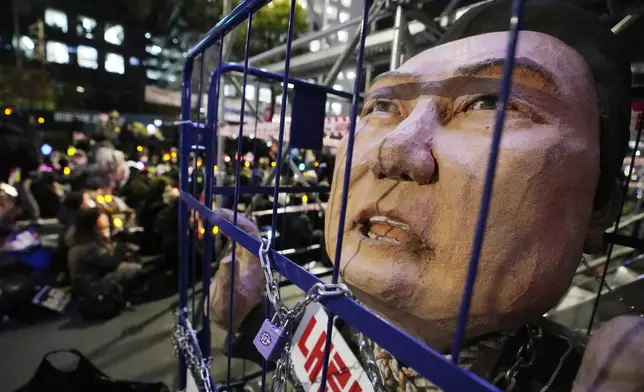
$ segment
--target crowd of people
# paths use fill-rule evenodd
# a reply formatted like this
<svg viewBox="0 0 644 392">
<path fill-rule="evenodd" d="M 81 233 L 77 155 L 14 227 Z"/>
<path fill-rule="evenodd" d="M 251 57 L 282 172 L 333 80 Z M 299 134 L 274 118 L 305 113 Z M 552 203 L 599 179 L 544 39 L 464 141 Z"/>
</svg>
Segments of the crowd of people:
<svg viewBox="0 0 644 392">
<path fill-rule="evenodd" d="M 130 296 L 147 288 L 146 267 L 175 273 L 179 262 L 177 221 L 178 217 L 179 151 L 170 144 L 150 143 L 149 137 L 143 137 L 131 131 L 132 125 L 110 126 L 109 121 L 117 121 L 114 115 L 93 134 L 77 133 L 65 152 L 38 146 L 27 128 L 16 122 L 0 122 L 0 155 L 4 157 L 0 165 L 0 247 L 17 228 L 17 222 L 25 222 L 37 228 L 55 219 L 58 237 L 52 260 L 52 268 L 62 273 L 86 317 L 103 317 L 117 314 Z M 309 151 L 292 150 L 288 159 L 298 170 L 284 166 L 281 184 L 329 185 L 333 160 L 329 150 L 317 155 Z M 241 185 L 271 185 L 271 172 L 275 165 L 276 153 L 275 143 L 248 139 L 248 151 L 244 151 L 239 180 Z M 311 222 L 303 212 L 286 218 L 291 220 L 282 226 L 291 246 L 310 245 L 315 230 L 321 223 Z M 197 197 L 204 197 L 205 157 L 192 154 L 189 160 L 190 190 Z M 225 187 L 235 184 L 235 163 L 239 155 L 228 149 L 220 162 L 211 169 Z M 272 205 L 272 196 L 253 198 L 252 193 L 240 196 L 238 208 L 242 211 L 269 209 Z M 284 206 L 306 203 L 308 198 L 301 194 L 280 196 L 280 204 Z M 233 208 L 234 197 L 226 193 L 219 201 L 221 208 Z M 203 226 L 199 224 L 193 226 L 198 238 L 203 232 Z M 151 265 L 144 258 L 156 255 Z M 311 201 L 322 202 L 316 195 Z"/>
</svg>

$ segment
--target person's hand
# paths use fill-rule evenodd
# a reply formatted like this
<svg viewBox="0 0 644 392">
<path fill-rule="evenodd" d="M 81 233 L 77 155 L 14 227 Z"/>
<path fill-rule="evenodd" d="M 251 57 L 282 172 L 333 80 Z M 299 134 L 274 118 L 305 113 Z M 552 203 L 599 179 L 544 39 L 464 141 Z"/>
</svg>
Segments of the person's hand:
<svg viewBox="0 0 644 392">
<path fill-rule="evenodd" d="M 227 329 L 232 315 L 232 332 L 236 332 L 246 316 L 261 300 L 265 285 L 263 273 L 258 257 L 238 244 L 236 250 L 236 264 L 232 265 L 232 253 L 222 259 L 210 287 L 209 304 L 205 304 L 205 311 L 209 312 L 212 322 L 222 328 Z M 241 214 L 237 216 L 237 226 L 256 239 L 260 238 L 258 229 L 253 222 Z M 225 219 L 233 222 L 233 211 L 226 209 L 219 209 L 215 212 Z M 229 309 L 231 272 L 234 268 L 234 279 L 233 308 Z"/>
<path fill-rule="evenodd" d="M 604 323 L 598 332 L 593 334 L 589 341 L 576 379 L 573 388 L 573 392 L 636 392 L 644 390 L 644 318 L 629 316 L 620 316 Z"/>
</svg>

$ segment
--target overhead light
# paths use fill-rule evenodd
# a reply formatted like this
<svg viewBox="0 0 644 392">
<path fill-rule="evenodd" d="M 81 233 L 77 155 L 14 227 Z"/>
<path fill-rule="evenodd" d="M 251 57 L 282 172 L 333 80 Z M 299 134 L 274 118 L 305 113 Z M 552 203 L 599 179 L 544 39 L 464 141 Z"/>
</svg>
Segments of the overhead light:
<svg viewBox="0 0 644 392">
<path fill-rule="evenodd" d="M 76 89 L 77 92 L 80 93 L 84 93 L 85 91 L 84 87 L 80 86 L 77 86 Z"/>
<path fill-rule="evenodd" d="M 148 124 L 146 127 L 147 131 L 150 133 L 154 133 L 156 129 L 155 125 L 153 124 Z"/>
<path fill-rule="evenodd" d="M 151 38 L 151 34 L 148 32 L 145 33 L 145 38 L 149 39 Z"/>
<path fill-rule="evenodd" d="M 162 126 L 163 122 L 161 119 L 156 119 L 154 120 L 154 124 L 157 128 L 158 127 Z"/>
</svg>

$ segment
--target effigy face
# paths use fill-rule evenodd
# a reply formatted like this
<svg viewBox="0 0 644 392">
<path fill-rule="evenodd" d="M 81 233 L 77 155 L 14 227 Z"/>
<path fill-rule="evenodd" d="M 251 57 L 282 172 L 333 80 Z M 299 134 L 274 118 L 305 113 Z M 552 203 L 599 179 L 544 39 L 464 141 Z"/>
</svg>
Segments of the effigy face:
<svg viewBox="0 0 644 392">
<path fill-rule="evenodd" d="M 463 293 L 489 154 L 508 32 L 481 34 L 423 51 L 393 72 L 379 76 L 370 87 L 357 128 L 340 268 L 343 279 L 364 304 L 437 349 L 444 350 L 451 342 Z M 467 336 L 471 337 L 524 324 L 550 310 L 567 290 L 579 261 L 590 220 L 599 171 L 599 114 L 593 78 L 581 55 L 557 39 L 541 33 L 525 31 L 520 34 L 510 102 L 508 107 L 495 180 L 494 191 L 470 314 Z M 347 146 L 345 139 L 338 151 L 326 225 L 327 251 L 334 257 Z"/>
</svg>

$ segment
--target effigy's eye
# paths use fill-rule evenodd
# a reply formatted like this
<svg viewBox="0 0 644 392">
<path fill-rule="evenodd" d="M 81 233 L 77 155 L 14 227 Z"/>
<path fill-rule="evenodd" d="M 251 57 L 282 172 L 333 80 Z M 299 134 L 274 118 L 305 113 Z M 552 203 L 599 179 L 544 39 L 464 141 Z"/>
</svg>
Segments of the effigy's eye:
<svg viewBox="0 0 644 392">
<path fill-rule="evenodd" d="M 492 95 L 486 95 L 481 97 L 476 98 L 473 102 L 471 102 L 465 107 L 463 111 L 480 110 L 497 110 L 499 103 L 499 97 Z"/>
</svg>

